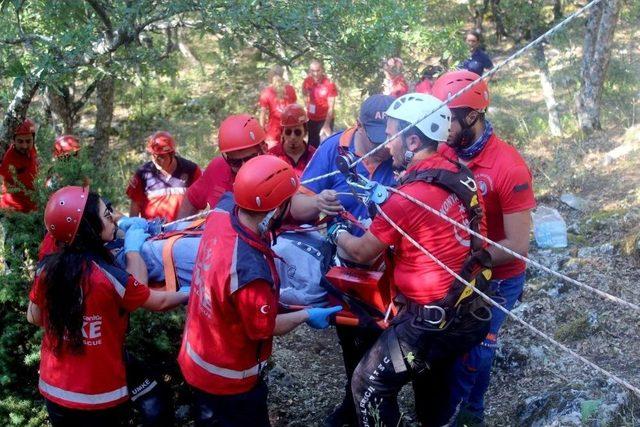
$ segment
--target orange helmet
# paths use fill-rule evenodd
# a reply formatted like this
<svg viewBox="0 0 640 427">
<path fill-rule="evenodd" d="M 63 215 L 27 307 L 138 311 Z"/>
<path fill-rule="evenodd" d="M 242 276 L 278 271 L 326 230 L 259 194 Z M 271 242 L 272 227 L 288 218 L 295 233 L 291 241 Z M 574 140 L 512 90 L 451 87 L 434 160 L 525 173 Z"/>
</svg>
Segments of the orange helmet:
<svg viewBox="0 0 640 427">
<path fill-rule="evenodd" d="M 174 139 L 172 135 L 168 132 L 164 131 L 158 131 L 153 134 L 148 138 L 147 145 L 147 151 L 152 154 L 156 155 L 160 155 L 170 153 L 174 153 L 176 148 L 176 144 Z"/>
<path fill-rule="evenodd" d="M 62 188 L 54 193 L 49 199 L 45 208 L 44 217 L 46 228 L 52 235 L 55 239 L 64 243 L 70 243 L 74 240 L 80 224 L 88 198 L 89 192 L 89 187 L 71 186 L 67 186 Z"/>
<path fill-rule="evenodd" d="M 451 96 L 458 92 L 480 77 L 479 75 L 467 70 L 458 70 L 445 73 L 434 82 L 432 89 L 432 95 L 445 102 L 450 95 Z M 477 110 L 484 110 L 488 107 L 490 102 L 488 86 L 486 82 L 482 80 L 448 104 L 448 108 L 455 108 L 468 107 Z"/>
<path fill-rule="evenodd" d="M 301 105 L 295 103 L 286 106 L 281 114 L 281 127 L 294 127 L 308 122 L 308 117 L 305 110 Z"/>
<path fill-rule="evenodd" d="M 14 136 L 23 135 L 30 135 L 35 134 L 36 130 L 36 128 L 35 124 L 31 119 L 27 118 L 25 118 L 23 122 L 19 125 L 16 128 L 14 132 Z"/>
<path fill-rule="evenodd" d="M 54 143 L 54 147 L 53 154 L 57 158 L 77 152 L 80 150 L 80 144 L 78 140 L 75 136 L 71 135 L 61 135 L 56 138 Z"/>
<path fill-rule="evenodd" d="M 269 155 L 262 155 L 249 160 L 240 168 L 236 176 L 233 187 L 236 204 L 240 207 L 251 211 L 266 212 L 273 210 L 295 194 L 300 184 L 297 176 L 289 164 L 280 158 Z"/>
<path fill-rule="evenodd" d="M 218 144 L 220 152 L 225 153 L 245 149 L 262 143 L 265 139 L 266 135 L 264 130 L 255 117 L 247 114 L 231 115 L 225 119 L 220 126 L 218 134 Z"/>
</svg>

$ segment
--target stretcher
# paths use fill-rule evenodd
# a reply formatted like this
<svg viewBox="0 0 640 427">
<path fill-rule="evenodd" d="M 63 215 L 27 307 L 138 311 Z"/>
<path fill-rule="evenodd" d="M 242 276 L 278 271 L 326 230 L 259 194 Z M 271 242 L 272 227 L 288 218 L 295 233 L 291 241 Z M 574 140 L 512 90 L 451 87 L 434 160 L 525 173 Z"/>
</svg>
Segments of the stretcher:
<svg viewBox="0 0 640 427">
<path fill-rule="evenodd" d="M 343 305 L 344 309 L 335 316 L 335 324 L 359 327 L 384 328 L 394 313 L 389 275 L 385 271 L 383 261 L 371 267 L 361 268 L 334 265 L 335 249 L 318 231 L 318 227 L 295 227 L 280 234 L 273 249 L 278 256 L 276 263 L 281 282 L 280 293 L 280 311 L 285 312 L 316 306 Z M 140 253 L 148 268 L 149 286 L 157 290 L 189 292 L 191 279 L 205 220 L 179 224 L 152 237 L 143 244 Z M 116 261 L 121 267 L 125 267 L 124 251 L 119 248 L 115 252 Z"/>
</svg>

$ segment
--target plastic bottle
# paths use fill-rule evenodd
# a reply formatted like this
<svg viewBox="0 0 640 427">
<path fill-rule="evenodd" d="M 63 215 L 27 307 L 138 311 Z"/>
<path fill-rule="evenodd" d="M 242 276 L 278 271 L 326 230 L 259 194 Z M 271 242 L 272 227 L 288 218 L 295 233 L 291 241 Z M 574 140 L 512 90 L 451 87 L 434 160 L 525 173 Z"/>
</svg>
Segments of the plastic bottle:
<svg viewBox="0 0 640 427">
<path fill-rule="evenodd" d="M 541 206 L 532 213 L 534 237 L 539 248 L 562 248 L 567 247 L 567 227 L 566 223 L 558 211 L 555 209 L 544 206 Z"/>
</svg>

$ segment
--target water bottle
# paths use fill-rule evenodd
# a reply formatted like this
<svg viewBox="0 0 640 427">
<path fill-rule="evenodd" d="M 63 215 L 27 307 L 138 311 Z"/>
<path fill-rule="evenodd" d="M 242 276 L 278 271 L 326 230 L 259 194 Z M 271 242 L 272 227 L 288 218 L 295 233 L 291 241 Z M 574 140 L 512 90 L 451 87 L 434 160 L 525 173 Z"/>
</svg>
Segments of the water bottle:
<svg viewBox="0 0 640 427">
<path fill-rule="evenodd" d="M 541 206 L 532 213 L 533 221 L 533 225 L 534 237 L 539 248 L 562 248 L 567 247 L 567 225 L 559 212 L 555 209 L 544 206 Z"/>
</svg>

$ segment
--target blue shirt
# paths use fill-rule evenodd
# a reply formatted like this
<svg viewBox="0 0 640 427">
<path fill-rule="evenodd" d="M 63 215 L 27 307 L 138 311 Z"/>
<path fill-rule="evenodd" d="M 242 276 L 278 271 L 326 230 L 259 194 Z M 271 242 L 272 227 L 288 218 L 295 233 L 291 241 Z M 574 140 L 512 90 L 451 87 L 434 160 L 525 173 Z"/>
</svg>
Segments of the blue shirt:
<svg viewBox="0 0 640 427">
<path fill-rule="evenodd" d="M 354 127 L 343 132 L 339 132 L 331 136 L 320 145 L 304 172 L 301 179 L 303 181 L 338 170 L 336 162 L 337 157 L 341 154 L 341 150 L 348 150 L 355 155 Z M 351 188 L 347 183 L 344 174 L 338 174 L 302 185 L 307 189 L 317 194 L 326 189 L 330 189 L 340 193 L 350 193 L 348 194 L 340 194 L 338 197 L 343 207 L 366 226 L 370 223 L 367 207 L 352 195 Z M 388 186 L 396 186 L 396 181 L 392 165 L 394 161 L 390 158 L 380 164 L 371 174 L 362 161 L 356 167 L 356 171 L 366 178 Z"/>
<path fill-rule="evenodd" d="M 485 69 L 489 69 L 493 68 L 493 64 L 489 56 L 483 49 L 477 48 L 472 53 L 471 57 L 462 62 L 458 67 L 460 69 L 465 69 L 475 73 L 481 75 L 483 74 Z"/>
</svg>

